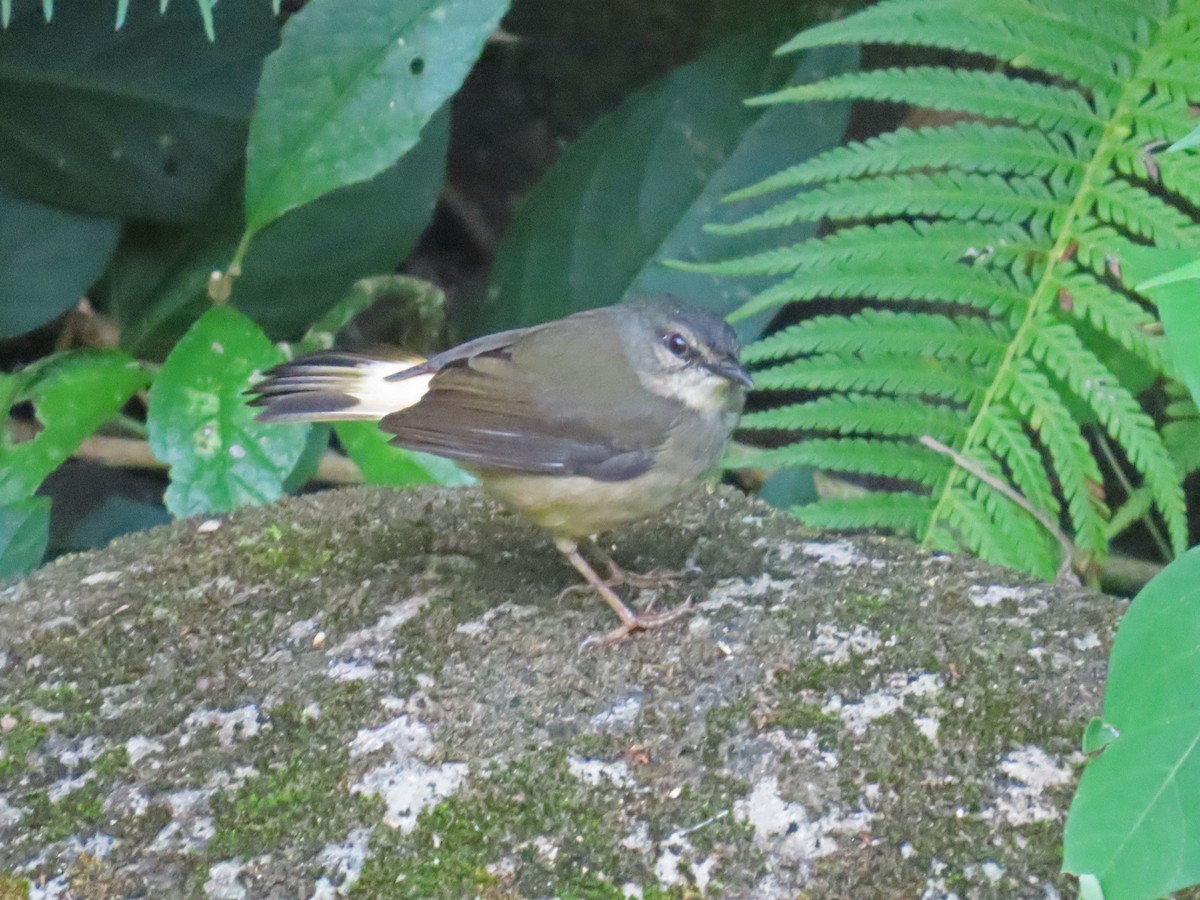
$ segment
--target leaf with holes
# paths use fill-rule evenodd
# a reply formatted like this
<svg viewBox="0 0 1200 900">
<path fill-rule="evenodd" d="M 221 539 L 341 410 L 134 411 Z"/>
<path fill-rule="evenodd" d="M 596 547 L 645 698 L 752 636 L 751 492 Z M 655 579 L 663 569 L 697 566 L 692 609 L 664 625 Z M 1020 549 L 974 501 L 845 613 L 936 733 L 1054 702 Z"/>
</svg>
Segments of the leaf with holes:
<svg viewBox="0 0 1200 900">
<path fill-rule="evenodd" d="M 193 325 L 168 356 L 151 390 L 148 420 L 151 448 L 158 458 L 169 465 L 171 482 L 165 497 L 167 509 L 177 517 L 230 510 L 240 506 L 271 502 L 283 494 L 283 482 L 299 459 L 305 447 L 307 428 L 281 427 L 257 423 L 244 395 L 257 373 L 283 360 L 280 352 L 248 317 L 229 307 L 213 307 Z"/>
<path fill-rule="evenodd" d="M 1195 702 L 1195 688 L 1200 676 L 1200 548 L 1193 548 L 1153 579 L 1136 597 L 1118 630 L 1113 646 L 1102 716 L 1107 739 L 1088 764 L 1069 812 L 1064 840 L 1064 871 L 1097 879 L 1106 897 L 1155 898 L 1200 881 L 1200 812 L 1193 801 L 1200 793 L 1200 711 Z"/>
<path fill-rule="evenodd" d="M 149 377 L 136 361 L 123 352 L 87 350 L 54 355 L 5 380 L 6 388 L 0 388 L 9 406 L 30 401 L 40 428 L 33 439 L 13 445 L 0 436 L 0 504 L 10 504 L 30 497 L 46 477 L 72 454 L 96 428 L 118 413 L 129 398 L 148 383 Z"/>
<path fill-rule="evenodd" d="M 281 46 L 265 63 L 247 148 L 246 199 L 246 232 L 251 236 L 288 211 L 333 190 L 375 177 L 415 145 L 427 122 L 458 88 L 509 4 L 504 0 L 311 0 L 285 26 Z"/>
</svg>

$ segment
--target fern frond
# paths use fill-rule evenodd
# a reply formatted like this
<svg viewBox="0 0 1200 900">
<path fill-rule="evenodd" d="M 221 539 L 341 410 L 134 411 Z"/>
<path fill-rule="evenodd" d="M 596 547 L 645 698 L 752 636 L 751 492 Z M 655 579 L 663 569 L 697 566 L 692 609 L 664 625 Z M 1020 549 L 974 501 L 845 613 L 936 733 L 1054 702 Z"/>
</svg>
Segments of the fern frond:
<svg viewBox="0 0 1200 900">
<path fill-rule="evenodd" d="M 1127 297 L 1081 273 L 1077 272 L 1061 278 L 1054 277 L 1053 285 L 1073 306 L 1075 313 L 1158 371 L 1166 373 L 1170 371 L 1162 336 L 1151 333 L 1157 320 L 1149 311 Z"/>
<path fill-rule="evenodd" d="M 971 172 L 1025 175 L 1047 175 L 1062 171 L 1079 172 L 1087 161 L 1064 135 L 1023 128 L 988 125 L 981 122 L 961 122 L 953 125 L 912 130 L 906 128 L 831 150 L 762 181 L 752 189 L 733 194 L 729 199 L 756 195 L 782 189 L 868 175 L 894 174 L 922 169 L 953 168 Z"/>
<path fill-rule="evenodd" d="M 929 518 L 932 502 L 928 496 L 904 492 L 873 493 L 863 497 L 834 499 L 823 499 L 811 504 L 793 508 L 793 513 L 802 521 L 814 527 L 840 529 L 878 528 L 913 534 L 918 534 Z"/>
<path fill-rule="evenodd" d="M 988 269 L 959 266 L 940 267 L 932 258 L 924 271 L 902 271 L 874 264 L 831 268 L 823 272 L 807 272 L 782 281 L 754 296 L 729 317 L 735 321 L 793 302 L 822 298 L 847 298 L 873 295 L 879 301 L 929 300 L 961 305 L 991 312 L 998 316 L 1014 313 L 1023 307 L 1025 296 L 1011 279 Z"/>
<path fill-rule="evenodd" d="M 1045 132 L 1086 136 L 1097 134 L 1103 129 L 1103 120 L 1078 92 L 1062 88 L 1038 84 L 992 72 L 967 71 L 936 67 L 915 67 L 908 69 L 888 69 L 846 74 L 813 84 L 794 86 L 750 100 L 755 105 L 824 100 L 871 100 L 908 103 L 920 107 L 1008 121 Z M 778 182 L 788 180 L 790 169 L 729 195 L 728 199 L 737 200 L 761 195 L 783 186 Z"/>
<path fill-rule="evenodd" d="M 713 275 L 732 276 L 780 275 L 795 272 L 809 272 L 838 263 L 889 260 L 888 264 L 904 268 L 918 249 L 925 256 L 936 254 L 944 263 L 987 256 L 1008 260 L 1016 259 L 1037 249 L 1023 228 L 1012 224 L 984 225 L 970 222 L 917 220 L 913 222 L 899 221 L 873 226 L 854 226 L 845 228 L 820 241 L 809 241 L 748 256 L 710 263 L 672 263 L 673 267 Z"/>
<path fill-rule="evenodd" d="M 1141 409 L 1134 397 L 1119 384 L 1108 368 L 1083 344 L 1075 330 L 1064 324 L 1044 326 L 1033 334 L 1032 354 L 1059 378 L 1065 381 L 1076 395 L 1090 406 L 1110 434 L 1125 450 L 1131 462 L 1143 477 L 1166 521 L 1175 553 L 1181 553 L 1187 546 L 1186 510 L 1183 490 L 1174 464 L 1149 416 Z"/>
<path fill-rule="evenodd" d="M 1137 235 L 1155 240 L 1159 245 L 1169 247 L 1183 247 L 1195 238 L 1191 220 L 1179 210 L 1140 187 L 1117 178 L 1096 186 L 1088 198 L 1092 200 L 1098 217 Z"/>
<path fill-rule="evenodd" d="M 1103 481 L 1098 465 L 1087 443 L 1061 397 L 1032 360 L 1021 358 L 1016 361 L 1011 370 L 1007 394 L 1016 409 L 1029 424 L 1049 451 L 1067 506 L 1077 544 L 1093 553 L 1102 553 L 1105 546 L 1103 519 L 1106 513 L 1096 495 Z"/>
<path fill-rule="evenodd" d="M 1157 149 L 1191 131 L 1200 89 L 1200 0 L 887 0 L 799 35 L 781 51 L 843 43 L 913 44 L 986 56 L 971 70 L 918 66 L 847 74 L 755 98 L 761 104 L 846 100 L 900 102 L 950 113 L 948 124 L 886 134 L 825 153 L 741 189 L 730 200 L 780 193 L 768 209 L 720 229 L 731 235 L 785 228 L 797 222 L 827 220 L 829 235 L 758 256 L 712 264 L 705 271 L 776 279 L 732 315 L 736 318 L 811 299 L 847 310 L 801 322 L 746 349 L 747 361 L 780 363 L 760 375 L 768 390 L 817 392 L 816 400 L 749 415 L 750 427 L 855 436 L 855 471 L 884 476 L 911 465 L 911 444 L 927 433 L 951 448 L 942 479 L 927 467 L 910 481 L 930 490 L 929 498 L 903 495 L 893 512 L 875 495 L 859 501 L 822 502 L 802 514 L 808 521 L 862 528 L 894 521 L 930 546 L 970 549 L 996 561 L 1051 575 L 1062 553 L 1054 523 L 1070 536 L 1080 557 L 1104 556 L 1112 514 L 1103 500 L 1104 475 L 1085 428 L 1116 448 L 1143 482 L 1133 493 L 1165 521 L 1174 547 L 1181 548 L 1186 528 L 1180 471 L 1200 457 L 1183 449 L 1195 416 L 1171 416 L 1161 432 L 1137 400 L 1148 378 L 1173 376 L 1154 308 L 1125 282 L 1122 259 L 1144 244 L 1200 249 L 1200 154 L 1156 154 Z M 836 468 L 836 443 L 798 454 L 800 444 L 774 451 L 779 458 Z"/>
<path fill-rule="evenodd" d="M 1056 522 L 1061 514 L 1061 505 L 1049 480 L 1042 455 L 1034 445 L 1024 426 L 1006 406 L 993 405 L 981 423 L 981 443 L 1008 468 L 1013 487 L 1035 507 L 1048 513 Z"/>
<path fill-rule="evenodd" d="M 1001 326 L 981 318 L 951 318 L 943 316 L 869 309 L 852 316 L 824 316 L 815 318 L 765 338 L 747 347 L 741 356 L 745 362 L 754 363 L 809 353 L 833 352 L 854 353 L 882 346 L 920 349 L 920 354 L 942 359 L 955 359 L 984 367 L 1001 359 L 1009 336 Z"/>
<path fill-rule="evenodd" d="M 1200 469 L 1200 418 L 1189 418 L 1169 422 L 1163 428 L 1163 438 L 1164 444 L 1182 475 L 1188 475 Z"/>
<path fill-rule="evenodd" d="M 927 434 L 944 441 L 961 430 L 967 420 L 966 412 L 951 407 L 924 403 L 914 400 L 849 393 L 819 398 L 813 401 L 745 415 L 740 426 L 749 429 L 781 429 L 830 432 L 847 435 L 858 434 L 915 437 Z"/>
<path fill-rule="evenodd" d="M 1194 202 L 1196 198 L 1200 198 L 1200 168 L 1189 161 L 1181 159 L 1182 154 L 1161 154 L 1154 157 L 1158 173 L 1158 180 L 1164 189 Z M 1144 150 L 1136 154 L 1139 162 L 1143 161 L 1147 154 Z M 1148 177 L 1134 172 L 1139 177 Z M 1143 162 L 1143 173 L 1145 167 Z"/>
<path fill-rule="evenodd" d="M 755 386 L 765 390 L 845 390 L 911 394 L 929 398 L 965 403 L 986 386 L 986 382 L 973 367 L 949 363 L 923 364 L 901 354 L 886 353 L 863 358 L 846 354 L 827 354 L 809 357 L 755 373 Z"/>
<path fill-rule="evenodd" d="M 781 448 L 748 453 L 738 458 L 735 468 L 811 467 L 833 472 L 866 473 L 932 487 L 945 478 L 950 466 L 948 459 L 916 443 L 878 439 L 844 438 L 813 438 Z"/>
<path fill-rule="evenodd" d="M 1024 569 L 1048 580 L 1054 576 L 1059 564 L 1057 542 L 1029 513 L 979 480 L 971 477 L 965 490 L 955 494 L 953 503 L 948 509 L 947 526 L 957 531 L 962 544 L 975 554 L 1015 569 Z"/>
<path fill-rule="evenodd" d="M 995 175 L 948 172 L 936 177 L 924 174 L 907 174 L 867 180 L 841 182 L 822 188 L 802 193 L 759 214 L 728 225 L 713 225 L 709 228 L 716 233 L 732 235 L 790 226 L 802 221 L 862 219 L 872 217 L 924 216 L 1005 223 L 1052 216 L 1059 209 L 1046 183 L 1039 178 L 1021 177 L 1004 178 Z"/>
<path fill-rule="evenodd" d="M 1116 92 L 1132 67 L 1133 48 L 1124 43 L 1094 36 L 1076 17 L 1065 20 L 1018 0 L 943 0 L 934 6 L 920 0 L 887 0 L 847 18 L 810 29 L 780 48 L 780 53 L 840 44 L 877 41 L 886 34 L 886 42 L 964 51 L 995 57 L 1025 68 L 1032 68 L 1106 92 Z"/>
</svg>

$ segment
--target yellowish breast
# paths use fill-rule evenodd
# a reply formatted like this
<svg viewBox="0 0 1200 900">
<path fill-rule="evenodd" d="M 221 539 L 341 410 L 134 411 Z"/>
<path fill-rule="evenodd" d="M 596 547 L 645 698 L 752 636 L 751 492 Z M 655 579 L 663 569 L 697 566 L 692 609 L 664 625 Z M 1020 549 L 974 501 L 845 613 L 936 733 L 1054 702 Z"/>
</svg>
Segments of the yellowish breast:
<svg viewBox="0 0 1200 900">
<path fill-rule="evenodd" d="M 578 538 L 602 532 L 652 516 L 687 495 L 699 483 L 694 479 L 681 480 L 652 470 L 627 481 L 603 482 L 581 476 L 566 476 L 480 473 L 481 481 L 489 494 L 555 535 Z"/>
</svg>

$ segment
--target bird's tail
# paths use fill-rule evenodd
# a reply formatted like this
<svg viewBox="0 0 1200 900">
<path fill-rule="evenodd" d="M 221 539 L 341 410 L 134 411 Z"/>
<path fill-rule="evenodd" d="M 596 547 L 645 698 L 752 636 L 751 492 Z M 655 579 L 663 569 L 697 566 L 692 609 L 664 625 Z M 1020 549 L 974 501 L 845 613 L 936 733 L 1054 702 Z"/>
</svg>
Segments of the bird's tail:
<svg viewBox="0 0 1200 900">
<path fill-rule="evenodd" d="M 255 395 L 249 405 L 263 407 L 257 420 L 272 423 L 351 421 L 376 421 L 389 414 L 415 405 L 427 391 L 432 373 L 414 371 L 410 377 L 390 378 L 419 367 L 426 360 L 416 355 L 387 358 L 336 350 L 329 350 L 306 355 L 273 368 L 249 391 Z"/>
</svg>

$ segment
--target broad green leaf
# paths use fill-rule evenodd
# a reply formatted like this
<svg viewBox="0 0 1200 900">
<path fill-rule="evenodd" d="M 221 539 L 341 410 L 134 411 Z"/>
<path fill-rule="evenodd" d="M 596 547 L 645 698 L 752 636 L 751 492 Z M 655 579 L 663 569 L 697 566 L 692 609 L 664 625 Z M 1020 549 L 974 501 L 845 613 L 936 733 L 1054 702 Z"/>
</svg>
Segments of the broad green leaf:
<svg viewBox="0 0 1200 900">
<path fill-rule="evenodd" d="M 1200 279 L 1200 260 L 1194 260 L 1165 273 L 1149 279 L 1137 285 L 1137 289 L 1144 292 L 1159 287 L 1185 281 Z"/>
<path fill-rule="evenodd" d="M 246 197 L 246 233 L 252 236 L 290 210 L 337 189 L 376 177 L 415 145 L 427 122 L 457 90 L 509 4 L 506 0 L 310 0 L 285 26 L 281 45 L 264 66 L 247 148 Z"/>
<path fill-rule="evenodd" d="M 73 306 L 101 273 L 116 247 L 120 224 L 116 220 L 75 213 L 16 198 L 0 192 L 0 340 L 22 334 L 50 321 Z"/>
<path fill-rule="evenodd" d="M 149 381 L 148 374 L 128 355 L 119 351 L 89 351 L 68 352 L 49 357 L 14 377 L 15 389 L 9 399 L 10 404 L 31 400 L 40 429 L 33 439 L 14 445 L 0 439 L 0 504 L 10 504 L 30 497 L 46 477 L 72 454 L 97 427 L 119 412 L 126 401 Z"/>
<path fill-rule="evenodd" d="M 807 55 L 798 68 L 771 60 L 770 51 L 777 42 L 767 36 L 742 36 L 726 43 L 637 94 L 575 142 L 525 199 L 500 247 L 480 331 L 532 324 L 590 307 L 616 303 L 629 292 L 672 292 L 723 314 L 743 301 L 761 285 L 665 268 L 666 260 L 707 261 L 762 249 L 782 240 L 796 241 L 815 233 L 815 227 L 804 223 L 786 235 L 728 237 L 704 230 L 708 222 L 735 220 L 756 209 L 753 204 L 723 205 L 720 199 L 735 188 L 764 177 L 839 142 L 849 110 L 846 104 L 779 105 L 766 112 L 744 105 L 745 98 L 790 80 L 809 80 L 838 72 L 853 64 L 854 52 L 840 48 Z M 744 323 L 744 336 L 759 326 Z"/>
<path fill-rule="evenodd" d="M 1195 351 L 1200 344 L 1200 286 L 1192 282 L 1200 276 L 1200 265 L 1194 261 L 1195 251 L 1179 249 L 1130 247 L 1122 261 L 1125 273 L 1133 282 L 1140 282 L 1136 289 L 1146 292 L 1156 304 L 1163 325 L 1169 359 L 1194 399 L 1200 398 L 1200 355 Z"/>
<path fill-rule="evenodd" d="M 1198 126 L 1182 138 L 1175 142 L 1168 148 L 1168 152 L 1176 152 L 1185 149 L 1189 149 L 1200 145 L 1200 126 Z"/>
<path fill-rule="evenodd" d="M 402 486 L 416 484 L 435 484 L 458 486 L 474 484 L 476 479 L 448 460 L 430 454 L 406 450 L 390 445 L 390 436 L 379 430 L 375 423 L 336 423 L 334 428 L 344 449 L 362 471 L 367 483 Z"/>
<path fill-rule="evenodd" d="M 427 223 L 442 188 L 448 132 L 448 115 L 441 113 L 428 125 L 420 143 L 395 165 L 372 181 L 342 189 L 291 213 L 267 229 L 252 246 L 243 266 L 244 274 L 233 282 L 232 303 L 255 319 L 275 338 L 298 339 L 310 324 L 339 301 L 357 279 L 392 269 L 411 251 Z M 233 180 L 217 193 L 210 209 L 197 225 L 180 229 L 128 227 L 109 272 L 106 288 L 109 306 L 121 324 L 124 343 L 146 357 L 163 356 L 190 324 L 208 307 L 207 284 L 211 273 L 229 263 L 241 231 L 241 210 L 235 200 L 239 186 Z"/>
<path fill-rule="evenodd" d="M 1064 871 L 1094 877 L 1108 898 L 1155 898 L 1200 881 L 1200 771 L 1200 710 L 1195 699 L 1200 669 L 1200 548 L 1194 548 L 1169 565 L 1137 595 L 1118 630 L 1111 655 L 1102 720 L 1112 730 L 1102 751 L 1087 764 L 1069 813 L 1064 841 Z"/>
<path fill-rule="evenodd" d="M 175 221 L 195 219 L 217 183 L 239 163 L 244 146 L 262 59 L 278 42 L 278 27 L 264 2 L 226 2 L 215 9 L 223 38 L 214 44 L 205 39 L 192 5 L 176 3 L 162 16 L 153 2 L 133 3 L 123 29 L 113 29 L 113 4 L 83 0 L 58 3 L 52 27 L 45 24 L 37 0 L 17 0 L 10 29 L 0 32 L 0 186 L 22 197 L 98 214 Z"/>
<path fill-rule="evenodd" d="M 34 497 L 0 506 L 0 580 L 23 574 L 39 564 L 45 552 L 49 536 L 50 502 L 48 498 Z"/>
<path fill-rule="evenodd" d="M 304 451 L 307 428 L 271 426 L 254 421 L 256 411 L 247 405 L 245 393 L 258 373 L 283 360 L 281 353 L 249 318 L 228 306 L 213 307 L 191 327 L 165 361 L 150 392 L 148 420 L 150 445 L 157 458 L 169 465 L 171 482 L 165 497 L 167 509 L 176 517 L 228 511 L 243 505 L 268 503 L 282 495 L 283 482 Z"/>
</svg>

